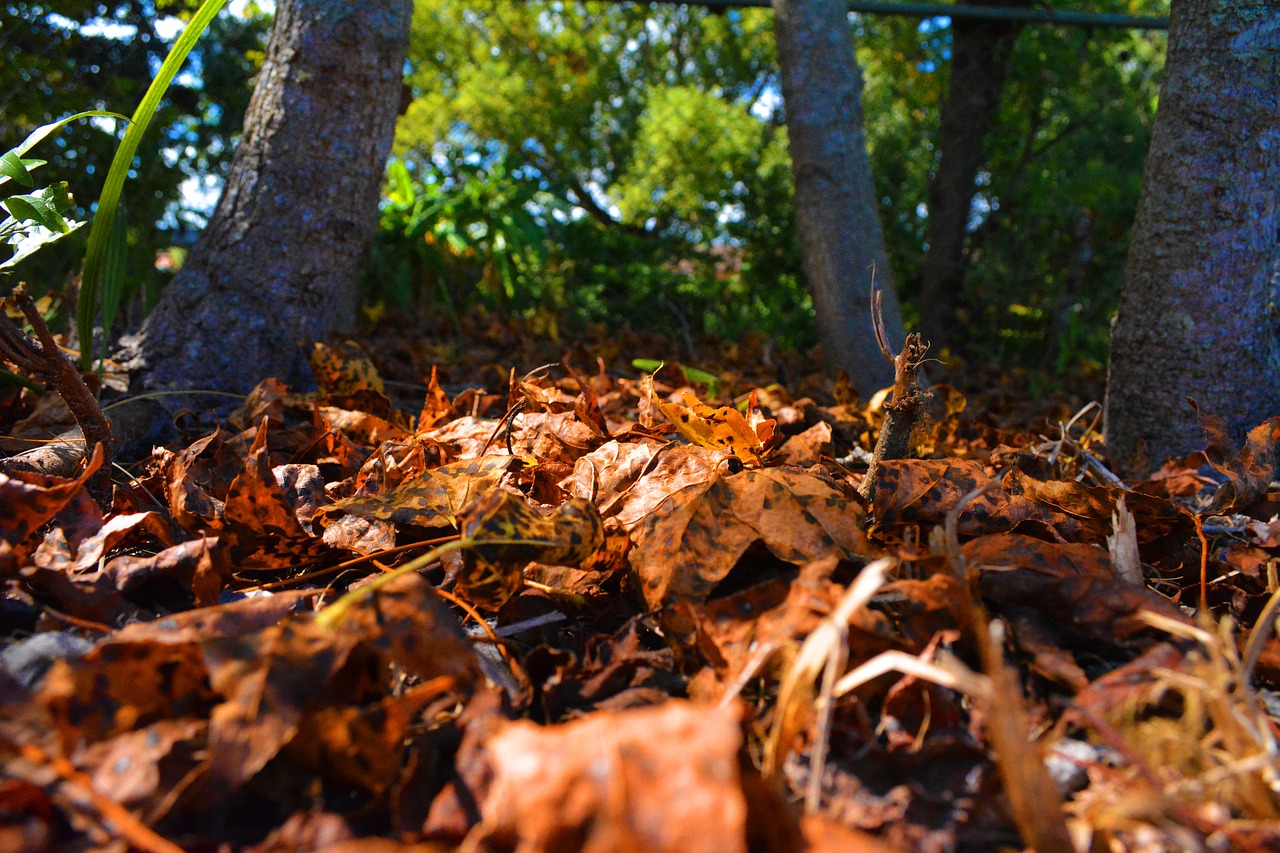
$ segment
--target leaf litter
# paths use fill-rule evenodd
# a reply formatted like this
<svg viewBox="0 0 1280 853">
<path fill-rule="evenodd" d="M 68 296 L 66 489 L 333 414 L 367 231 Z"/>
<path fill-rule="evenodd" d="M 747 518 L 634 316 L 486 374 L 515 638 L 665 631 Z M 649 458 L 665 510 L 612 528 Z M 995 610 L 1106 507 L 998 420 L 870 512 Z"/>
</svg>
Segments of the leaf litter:
<svg viewBox="0 0 1280 853">
<path fill-rule="evenodd" d="M 504 365 L 475 370 L 494 387 L 449 385 L 458 368 L 419 364 L 411 392 L 355 349 L 319 349 L 312 361 L 320 390 L 302 395 L 268 378 L 218 427 L 156 452 L 120 476 L 105 511 L 87 491 L 99 454 L 74 478 L 7 467 L 0 476 L 0 574 L 5 582 L 0 644 L 0 849 L 621 851 L 1132 850 L 1275 849 L 1280 843 L 1280 641 L 1280 530 L 1274 423 L 1262 424 L 1237 448 L 1211 413 L 1202 414 L 1208 452 L 1169 462 L 1143 483 L 1111 475 L 1089 407 L 1033 433 L 989 398 L 914 384 L 925 350 L 917 340 L 896 356 L 899 387 L 861 400 L 849 385 L 791 370 L 799 395 L 752 371 L 748 340 L 710 387 L 686 384 L 706 371 L 577 370 L 568 359 L 522 374 Z M 9 390 L 0 410 L 11 425 L 33 411 L 31 391 Z"/>
</svg>

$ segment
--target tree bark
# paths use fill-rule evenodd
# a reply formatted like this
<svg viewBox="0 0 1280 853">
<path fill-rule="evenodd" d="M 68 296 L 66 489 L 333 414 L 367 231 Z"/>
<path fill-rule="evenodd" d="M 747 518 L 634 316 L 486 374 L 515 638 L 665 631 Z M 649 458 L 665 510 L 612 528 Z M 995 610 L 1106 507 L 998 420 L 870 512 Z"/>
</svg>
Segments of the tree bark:
<svg viewBox="0 0 1280 853">
<path fill-rule="evenodd" d="M 920 312 L 921 332 L 938 348 L 952 341 L 967 268 L 966 238 L 978 171 L 986 160 L 984 139 L 997 113 L 1013 46 L 1023 25 L 1016 22 L 952 19 L 952 53 L 948 95 L 940 110 L 939 162 L 928 192 L 928 246 L 921 270 Z M 976 6 L 1025 7 L 1028 0 L 973 0 Z"/>
<path fill-rule="evenodd" d="M 354 321 L 359 265 L 376 225 L 377 201 L 397 117 L 412 6 L 411 0 L 279 0 L 265 61 L 245 118 L 245 126 L 223 194 L 208 225 L 185 265 L 137 334 L 123 339 L 119 358 L 135 375 L 134 386 L 245 392 L 270 375 L 292 384 L 308 384 L 307 353 L 309 344 Z"/>
<path fill-rule="evenodd" d="M 856 387 L 867 392 L 893 383 L 893 367 L 884 361 L 873 331 L 869 308 L 872 283 L 884 291 L 885 327 L 892 344 L 904 340 L 903 326 L 886 254 L 863 128 L 861 74 L 853 50 L 853 39 L 845 4 L 839 0 L 773 0 L 775 32 L 795 185 L 795 205 L 803 268 L 814 304 L 819 335 L 829 363 L 847 371 Z"/>
<path fill-rule="evenodd" d="M 1113 327 L 1105 422 L 1107 452 L 1125 471 L 1140 472 L 1205 445 L 1195 412 L 1184 401 L 1189 394 L 1208 412 L 1222 416 L 1237 441 L 1251 427 L 1280 412 L 1280 85 L 1280 4 L 1273 0 L 1173 0 L 1166 75 L 1144 173 L 1144 187 L 1127 262 L 1120 308 Z"/>
</svg>

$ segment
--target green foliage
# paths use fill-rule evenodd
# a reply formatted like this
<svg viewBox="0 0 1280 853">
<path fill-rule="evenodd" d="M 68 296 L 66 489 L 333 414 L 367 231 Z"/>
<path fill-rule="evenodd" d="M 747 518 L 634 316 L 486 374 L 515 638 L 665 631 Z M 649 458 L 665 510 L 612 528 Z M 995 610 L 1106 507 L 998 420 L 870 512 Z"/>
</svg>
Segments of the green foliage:
<svg viewBox="0 0 1280 853">
<path fill-rule="evenodd" d="M 177 37 L 172 32 L 175 19 L 190 20 L 201 0 L 60 0 L 57 4 L 0 1 L 0 143 L 11 144 L 36 128 L 84 107 L 113 108 L 139 103 Z M 154 292 L 162 276 L 153 268 L 157 249 L 166 245 L 174 229 L 200 223 L 201 218 L 182 189 L 184 182 L 215 182 L 225 173 L 259 64 L 269 18 L 250 7 L 243 16 L 221 15 L 213 20 L 184 72 L 176 77 L 157 106 L 150 133 L 142 138 L 132 163 L 126 195 L 130 213 L 123 237 L 129 249 L 122 281 L 125 300 L 139 289 Z M 121 132 L 102 133 L 103 123 L 80 123 L 69 127 L 42 149 L 50 185 L 65 181 L 76 206 L 68 215 L 87 221 L 117 150 Z M 83 228 L 68 235 L 57 252 L 39 253 L 23 262 L 17 272 L 37 294 L 55 286 L 79 268 L 88 235 Z"/>
<path fill-rule="evenodd" d="M 881 205 L 880 215 L 894 280 L 905 300 L 904 308 L 910 316 L 913 310 L 912 291 L 927 241 L 927 187 L 940 155 L 935 146 L 941 105 L 947 93 L 945 70 L 950 54 L 950 31 L 910 18 L 883 16 L 856 17 L 857 57 L 864 76 L 863 112 L 874 179 Z"/>
<path fill-rule="evenodd" d="M 500 156 L 481 164 L 464 159 L 441 166 L 429 160 L 416 163 L 417 176 L 402 161 L 394 161 L 388 169 L 388 187 L 381 211 L 381 227 L 366 275 L 366 301 L 385 300 L 400 307 L 419 306 L 434 297 L 457 325 L 459 306 L 475 305 L 522 315 L 536 309 L 547 295 L 542 289 L 545 278 L 539 274 L 547 264 L 546 220 L 533 214 L 534 209 L 545 213 L 555 208 L 556 200 L 540 190 L 536 184 L 512 173 Z"/>
<path fill-rule="evenodd" d="M 796 345 L 812 339 L 810 304 L 799 277 L 790 174 L 769 10 L 749 9 L 717 14 L 694 8 L 582 2 L 418 0 L 410 56 L 415 100 L 398 128 L 397 152 L 425 176 L 439 162 L 502 160 L 504 171 L 543 192 L 545 248 L 516 283 L 535 303 L 572 321 L 613 318 L 691 333 L 709 332 L 732 338 L 754 328 Z M 1066 370 L 1105 357 L 1106 320 L 1115 304 L 1162 60 L 1163 34 L 1029 26 L 1019 35 L 1000 115 L 988 138 L 989 162 L 980 176 L 968 247 L 968 355 Z M 892 268 L 911 320 L 928 233 L 927 187 L 939 160 L 935 142 L 952 46 L 949 20 L 854 15 L 859 58 L 865 77 L 864 115 Z M 1099 11 L 1164 15 L 1168 0 L 1107 0 Z M 457 306 L 473 301 L 464 285 L 452 293 Z M 462 185 L 445 181 L 432 191 L 456 193 Z"/>
<path fill-rule="evenodd" d="M 464 203 L 465 163 L 478 181 L 512 180 L 526 188 L 509 196 L 538 222 L 544 240 L 505 281 L 512 286 L 504 302 L 529 315 L 554 316 L 575 324 L 608 318 L 681 332 L 735 335 L 752 328 L 799 343 L 812 332 L 806 295 L 797 280 L 798 258 L 790 221 L 790 172 L 776 105 L 762 100 L 775 78 L 770 12 L 758 9 L 712 14 L 703 9 L 629 4 L 419 0 L 409 55 L 416 98 L 397 129 L 397 154 L 429 184 L 421 192 L 454 194 Z M 472 298 L 456 289 L 450 304 L 492 306 L 491 287 L 481 287 Z M 430 216 L 443 215 L 443 205 L 431 202 Z M 394 288 L 415 277 L 397 273 Z M 435 285 L 418 277 L 418 293 Z M 477 247 L 477 259 L 496 259 Z"/>
<path fill-rule="evenodd" d="M 35 252 L 81 227 L 84 223 L 66 217 L 73 212 L 74 205 L 65 181 L 38 188 L 32 171 L 48 164 L 45 160 L 24 157 L 26 153 L 46 137 L 69 123 L 86 118 L 124 118 L 116 114 L 99 111 L 85 111 L 37 128 L 21 143 L 0 156 L 0 188 L 11 182 L 32 191 L 12 194 L 0 202 L 7 215 L 0 223 L 0 247 L 10 255 L 0 260 L 0 270 L 8 270 Z"/>
<path fill-rule="evenodd" d="M 1130 227 L 1141 188 L 1141 178 L 1163 60 L 1165 35 L 1157 32 L 1028 26 L 1020 32 L 1011 61 L 999 114 L 987 137 L 988 162 L 979 177 L 966 254 L 969 265 L 964 297 L 966 354 L 979 360 L 1057 370 L 1096 367 L 1106 360 L 1109 319 L 1117 303 Z M 864 70 L 867 132 L 890 258 L 911 321 L 927 236 L 927 187 L 939 155 L 933 143 L 946 90 L 951 31 L 945 21 L 924 22 L 869 16 L 858 19 L 858 56 Z M 1166 16 L 1168 0 L 1113 0 L 1092 11 Z"/>
<path fill-rule="evenodd" d="M 694 239 L 715 237 L 720 228 L 720 219 L 734 214 L 734 208 L 744 202 L 747 186 L 739 177 L 752 171 L 765 145 L 767 127 L 739 104 L 726 101 L 715 94 L 690 86 L 653 87 L 636 127 L 631 160 L 613 189 L 622 220 L 633 222 L 681 223 L 695 232 Z"/>
<path fill-rule="evenodd" d="M 1164 56 L 1163 33 L 1071 31 L 1065 34 L 1039 28 L 1025 32 L 1018 42 L 999 121 L 1002 144 L 990 146 L 989 187 L 980 189 L 992 211 L 971 236 L 970 299 L 975 325 L 992 329 L 1006 324 L 999 306 L 1024 303 L 1038 313 L 1037 333 L 1025 341 L 1001 337 L 992 354 L 997 358 L 1061 369 L 1067 364 L 1084 363 L 1097 368 L 1107 360 L 1109 321 L 1118 302 L 1130 231 L 1139 196 Z M 1137 12 L 1162 13 L 1168 4 L 1146 4 Z"/>
</svg>

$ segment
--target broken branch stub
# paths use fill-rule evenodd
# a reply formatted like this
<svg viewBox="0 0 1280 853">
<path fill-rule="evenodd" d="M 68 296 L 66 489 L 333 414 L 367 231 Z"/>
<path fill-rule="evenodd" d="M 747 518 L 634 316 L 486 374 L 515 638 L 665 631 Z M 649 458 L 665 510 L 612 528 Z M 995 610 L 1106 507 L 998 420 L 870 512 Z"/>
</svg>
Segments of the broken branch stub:
<svg viewBox="0 0 1280 853">
<path fill-rule="evenodd" d="M 874 291 L 871 298 L 873 329 L 882 354 L 895 368 L 895 380 L 890 401 L 884 404 L 884 420 L 873 453 L 869 468 L 859 488 L 861 496 L 871 501 L 881 461 L 906 458 L 910 455 L 912 434 L 928 423 L 928 415 L 924 405 L 925 392 L 920 386 L 920 369 L 925 362 L 929 346 L 917 332 L 907 335 L 902 351 L 894 355 L 888 341 L 880 308 L 880 291 Z"/>
</svg>

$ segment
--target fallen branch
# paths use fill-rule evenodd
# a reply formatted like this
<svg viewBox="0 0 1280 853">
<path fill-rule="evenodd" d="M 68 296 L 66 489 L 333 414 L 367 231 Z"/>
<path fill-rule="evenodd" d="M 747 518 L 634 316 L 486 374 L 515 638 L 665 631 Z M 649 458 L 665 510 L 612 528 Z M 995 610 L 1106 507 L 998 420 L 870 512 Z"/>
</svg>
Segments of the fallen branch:
<svg viewBox="0 0 1280 853">
<path fill-rule="evenodd" d="M 112 495 L 111 475 L 113 455 L 113 446 L 109 423 L 75 365 L 61 351 L 24 286 L 19 285 L 5 303 L 16 305 L 31 325 L 37 340 L 33 341 L 4 313 L 0 311 L 0 357 L 37 377 L 40 381 L 54 389 L 64 400 L 80 428 L 85 441 L 84 458 L 89 459 L 95 446 L 102 445 L 104 455 L 103 463 L 85 485 L 89 493 L 104 510 L 110 508 Z"/>
</svg>

